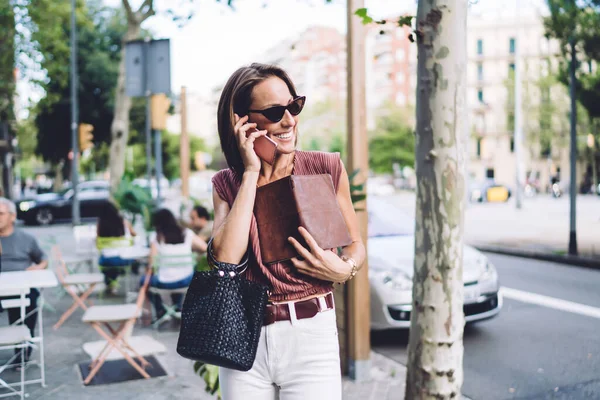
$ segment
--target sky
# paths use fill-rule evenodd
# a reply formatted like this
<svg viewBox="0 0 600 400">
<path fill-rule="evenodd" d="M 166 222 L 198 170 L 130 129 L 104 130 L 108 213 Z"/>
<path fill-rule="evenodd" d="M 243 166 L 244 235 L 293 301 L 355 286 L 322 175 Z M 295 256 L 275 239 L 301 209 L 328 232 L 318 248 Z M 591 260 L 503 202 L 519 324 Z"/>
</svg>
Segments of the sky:
<svg viewBox="0 0 600 400">
<path fill-rule="evenodd" d="M 311 25 L 322 25 L 335 27 L 341 32 L 346 32 L 346 0 L 335 0 L 330 4 L 325 4 L 325 0 L 238 0 L 234 1 L 235 11 L 214 0 L 196 0 L 193 6 L 196 12 L 192 20 L 183 28 L 178 28 L 174 23 L 164 16 L 164 7 L 175 2 L 171 0 L 154 0 L 159 15 L 147 21 L 144 27 L 152 31 L 156 38 L 169 38 L 171 42 L 171 52 L 172 90 L 177 93 L 184 84 L 189 92 L 207 95 L 210 89 L 225 81 L 230 74 L 240 66 L 256 61 L 260 61 L 259 56 L 281 41 L 300 34 Z M 377 18 L 397 15 L 408 12 L 416 13 L 416 0 L 364 0 L 370 14 Z M 495 15 L 499 12 L 514 12 L 515 4 L 541 6 L 544 0 L 479 0 L 470 2 L 471 12 Z M 121 5 L 121 0 L 105 0 L 106 4 L 117 6 Z M 131 0 L 133 5 L 140 5 L 143 0 Z"/>
<path fill-rule="evenodd" d="M 153 32 L 155 38 L 169 38 L 171 42 L 171 88 L 177 94 L 183 84 L 188 88 L 188 92 L 207 96 L 212 88 L 224 82 L 231 73 L 242 65 L 261 60 L 259 56 L 281 41 L 299 35 L 311 25 L 321 25 L 334 27 L 342 33 L 346 32 L 346 0 L 335 0 L 329 5 L 323 0 L 236 0 L 234 10 L 214 0 L 194 0 L 193 5 L 195 16 L 181 29 L 164 15 L 165 6 L 189 2 L 185 0 L 155 0 L 158 15 L 146 21 L 143 27 Z M 543 8 L 544 0 L 470 0 L 470 10 L 471 14 L 481 14 L 494 16 L 514 14 L 516 5 L 531 9 Z M 376 19 L 409 12 L 414 14 L 416 10 L 416 0 L 365 0 L 365 5 Z M 121 7 L 121 0 L 104 0 L 106 5 Z M 135 9 L 144 0 L 130 0 Z M 21 92 L 26 98 L 28 89 Z"/>
</svg>

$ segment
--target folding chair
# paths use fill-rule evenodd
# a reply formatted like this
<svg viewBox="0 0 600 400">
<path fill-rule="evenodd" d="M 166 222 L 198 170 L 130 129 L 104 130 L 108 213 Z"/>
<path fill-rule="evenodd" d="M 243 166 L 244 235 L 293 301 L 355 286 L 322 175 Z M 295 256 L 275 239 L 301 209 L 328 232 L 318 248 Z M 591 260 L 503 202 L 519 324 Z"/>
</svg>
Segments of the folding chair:
<svg viewBox="0 0 600 400">
<path fill-rule="evenodd" d="M 194 271 L 196 267 L 196 258 L 194 253 L 190 251 L 188 254 L 174 255 L 158 255 L 154 258 L 153 265 L 154 272 L 158 272 L 160 269 L 185 268 L 191 271 Z M 181 319 L 181 312 L 176 309 L 176 305 L 167 305 L 163 300 L 162 304 L 165 314 L 153 323 L 153 327 L 157 328 L 163 323 L 172 319 L 172 318 Z M 165 295 L 178 294 L 184 295 L 187 293 L 188 287 L 169 289 L 158 288 L 151 286 L 148 288 L 149 292 L 159 296 Z"/>
<path fill-rule="evenodd" d="M 63 323 L 79 308 L 82 308 L 85 312 L 92 303 L 88 298 L 93 292 L 96 286 L 104 281 L 104 276 L 100 273 L 70 273 L 63 259 L 59 247 L 53 248 L 53 256 L 58 264 L 56 271 L 57 276 L 63 288 L 73 299 L 73 304 L 63 314 L 58 321 L 52 328 L 57 331 Z"/>
<path fill-rule="evenodd" d="M 97 234 L 96 233 L 96 225 L 79 225 L 73 227 L 73 234 L 75 242 L 75 246 L 77 255 L 89 257 L 91 258 L 96 256 L 97 254 L 95 242 Z"/>
<path fill-rule="evenodd" d="M 95 306 L 88 308 L 82 319 L 84 323 L 89 323 L 107 342 L 102 350 L 95 359 L 93 359 L 90 365 L 90 372 L 84 381 L 84 385 L 88 385 L 100 369 L 113 349 L 115 349 L 122 354 L 129 364 L 133 367 L 146 379 L 150 378 L 148 373 L 143 369 L 151 365 L 128 343 L 129 337 L 128 333 L 131 332 L 136 321 L 142 314 L 142 309 L 146 291 L 148 287 L 152 271 L 149 268 L 146 273 L 144 283 L 138 293 L 137 303 L 133 304 Z M 129 352 L 132 352 L 134 356 L 138 359 L 139 363 L 132 358 Z M 119 324 L 116 329 L 110 324 Z M 102 327 L 106 328 L 106 332 Z"/>
<path fill-rule="evenodd" d="M 27 349 L 30 345 L 31 337 L 30 332 L 26 325 L 20 324 L 0 328 L 0 350 L 10 350 L 19 349 L 20 351 L 14 354 L 4 365 L 0 366 L 0 375 L 9 367 L 14 366 L 13 362 L 20 356 L 20 382 L 8 383 L 0 377 L 0 386 L 8 390 L 8 393 L 0 394 L 0 398 L 14 396 L 19 396 L 23 400 L 25 396 L 25 361 Z M 29 289 L 5 289 L 0 292 L 0 297 L 16 296 L 20 296 L 15 299 L 6 299 L 1 301 L 3 309 L 20 308 L 20 321 L 24 321 L 25 317 L 25 308 L 30 305 L 30 300 L 25 296 L 29 293 Z M 13 387 L 19 387 L 18 390 Z"/>
</svg>

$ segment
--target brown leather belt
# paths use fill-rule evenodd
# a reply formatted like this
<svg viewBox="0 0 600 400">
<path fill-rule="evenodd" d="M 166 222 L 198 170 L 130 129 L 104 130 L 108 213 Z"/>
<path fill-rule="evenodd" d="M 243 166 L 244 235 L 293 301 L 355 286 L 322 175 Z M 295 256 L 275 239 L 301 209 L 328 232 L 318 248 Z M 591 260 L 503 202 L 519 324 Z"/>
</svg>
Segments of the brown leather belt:
<svg viewBox="0 0 600 400">
<path fill-rule="evenodd" d="M 265 311 L 265 315 L 263 325 L 269 325 L 278 321 L 291 320 L 289 307 L 294 307 L 296 312 L 296 319 L 305 319 L 314 317 L 317 313 L 328 310 L 332 310 L 334 307 L 333 293 L 328 293 L 327 295 L 307 300 L 288 303 L 268 304 Z"/>
</svg>

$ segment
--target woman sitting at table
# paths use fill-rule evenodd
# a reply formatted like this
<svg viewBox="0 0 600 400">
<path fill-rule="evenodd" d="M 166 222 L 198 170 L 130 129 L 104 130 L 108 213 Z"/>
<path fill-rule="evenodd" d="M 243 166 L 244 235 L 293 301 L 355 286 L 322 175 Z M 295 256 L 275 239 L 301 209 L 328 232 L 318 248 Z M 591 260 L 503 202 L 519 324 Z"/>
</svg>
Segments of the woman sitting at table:
<svg viewBox="0 0 600 400">
<path fill-rule="evenodd" d="M 153 266 L 156 258 L 185 255 L 194 252 L 202 253 L 207 251 L 207 243 L 189 229 L 181 227 L 177 222 L 172 212 L 167 209 L 160 209 L 153 216 L 152 222 L 157 235 L 151 243 L 149 267 Z M 188 287 L 194 274 L 193 266 L 177 268 L 162 268 L 158 265 L 157 273 L 151 277 L 150 286 L 162 289 L 176 289 Z M 148 293 L 149 298 L 155 309 L 156 316 L 159 320 L 165 313 L 160 295 Z M 177 309 L 182 309 L 183 295 L 174 292 L 170 297 Z"/>
<path fill-rule="evenodd" d="M 116 289 L 116 283 L 119 275 L 124 273 L 124 267 L 128 267 L 132 264 L 132 260 L 124 259 L 107 250 L 111 248 L 111 241 L 117 247 L 123 247 L 136 233 L 129 221 L 122 217 L 115 205 L 110 202 L 106 202 L 103 206 L 100 212 L 97 223 L 97 238 L 105 238 L 103 245 L 99 246 L 100 254 L 98 263 L 105 278 L 105 283 L 107 292 L 115 293 Z"/>
</svg>

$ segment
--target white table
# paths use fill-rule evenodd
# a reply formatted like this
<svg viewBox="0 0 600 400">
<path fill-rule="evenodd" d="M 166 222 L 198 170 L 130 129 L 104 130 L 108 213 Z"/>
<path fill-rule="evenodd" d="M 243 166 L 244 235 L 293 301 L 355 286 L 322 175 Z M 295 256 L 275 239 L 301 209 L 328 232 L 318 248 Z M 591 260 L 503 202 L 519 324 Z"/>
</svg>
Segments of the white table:
<svg viewBox="0 0 600 400">
<path fill-rule="evenodd" d="M 0 272 L 0 290 L 7 289 L 23 289 L 28 290 L 36 288 L 40 289 L 58 286 L 58 281 L 54 272 L 50 270 L 46 269 L 45 270 L 27 271 Z M 41 383 L 45 388 L 44 342 L 43 337 L 43 320 L 42 316 L 44 299 L 41 292 L 37 309 L 38 321 L 38 336 L 32 337 L 32 342 L 40 344 L 40 359 L 41 379 L 38 379 L 24 382 L 27 384 Z"/>
<path fill-rule="evenodd" d="M 150 250 L 148 247 L 138 246 L 133 246 L 113 248 L 107 248 L 102 250 L 102 254 L 106 257 L 119 257 L 126 260 L 136 260 L 140 261 L 148 258 L 150 254 Z M 128 268 L 126 271 L 126 279 L 127 285 L 125 294 L 126 302 L 137 299 L 137 291 L 133 292 L 130 290 L 129 283 L 129 273 L 130 269 Z"/>
<path fill-rule="evenodd" d="M 110 256 L 112 255 L 121 257 L 123 259 L 134 260 L 138 260 L 148 258 L 150 254 L 150 249 L 146 247 L 138 246 L 129 246 L 131 247 L 126 247 L 110 249 L 104 249 L 102 253 L 106 256 Z"/>
<path fill-rule="evenodd" d="M 22 289 L 57 287 L 59 283 L 55 274 L 52 270 L 44 269 L 46 270 L 2 272 L 0 274 L 0 290 L 5 289 Z"/>
</svg>

